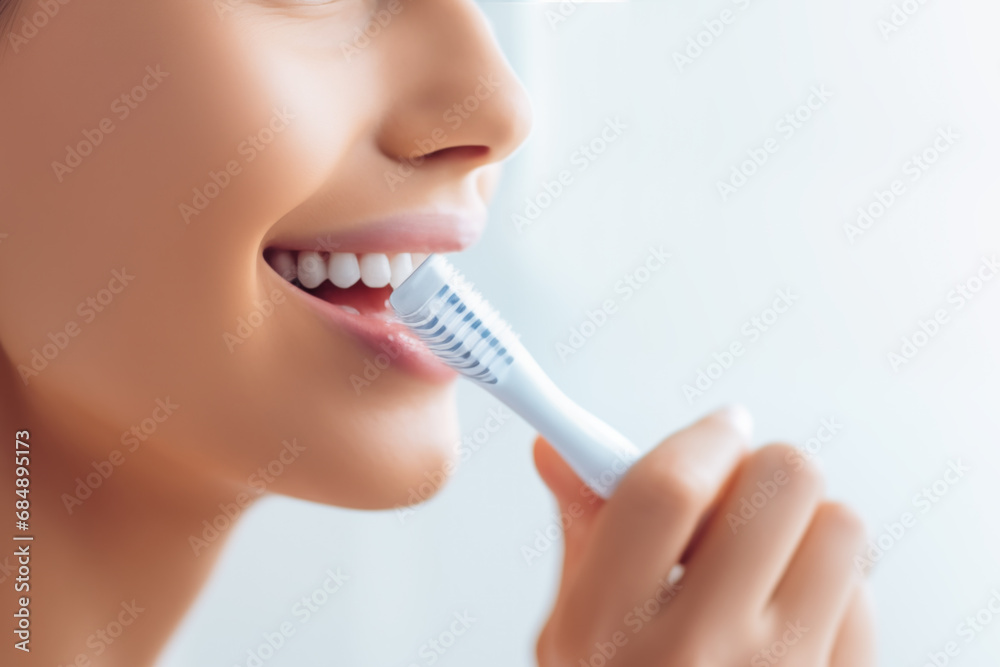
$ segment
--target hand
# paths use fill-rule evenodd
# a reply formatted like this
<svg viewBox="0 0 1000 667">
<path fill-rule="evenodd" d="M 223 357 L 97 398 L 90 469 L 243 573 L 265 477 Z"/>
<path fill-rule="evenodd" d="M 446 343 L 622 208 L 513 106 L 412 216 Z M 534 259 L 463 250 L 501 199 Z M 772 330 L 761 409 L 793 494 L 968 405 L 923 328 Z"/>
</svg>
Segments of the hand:
<svg viewBox="0 0 1000 667">
<path fill-rule="evenodd" d="M 863 577 L 852 561 L 865 547 L 865 530 L 857 517 L 841 505 L 822 500 L 822 476 L 793 446 L 773 445 L 748 453 L 751 419 L 743 408 L 730 408 L 711 415 L 668 438 L 632 466 L 611 498 L 605 502 L 588 490 L 551 446 L 540 438 L 535 445 L 535 464 L 566 516 L 564 564 L 557 601 L 536 645 L 540 667 L 771 667 L 866 667 L 874 664 L 874 642 Z M 683 563 L 684 575 L 674 584 L 668 576 L 678 563 Z"/>
</svg>

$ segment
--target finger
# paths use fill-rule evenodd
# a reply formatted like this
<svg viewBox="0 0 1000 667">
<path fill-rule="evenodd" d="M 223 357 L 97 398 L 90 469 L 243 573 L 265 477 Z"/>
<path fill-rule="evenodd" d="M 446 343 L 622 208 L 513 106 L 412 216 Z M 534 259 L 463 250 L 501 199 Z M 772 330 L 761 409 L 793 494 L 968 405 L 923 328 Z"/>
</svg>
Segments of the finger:
<svg viewBox="0 0 1000 667">
<path fill-rule="evenodd" d="M 585 548 L 597 513 L 604 503 L 603 499 L 590 490 L 552 446 L 540 436 L 535 442 L 533 452 L 535 465 L 543 481 L 553 494 L 557 500 L 564 539 L 564 563 L 562 573 L 563 585 L 574 576 L 581 555 Z"/>
<path fill-rule="evenodd" d="M 602 505 L 604 501 L 583 482 L 555 449 L 543 438 L 539 436 L 536 440 L 534 446 L 534 462 L 541 478 L 556 498 L 561 509 L 567 509 L 571 503 L 583 501 L 589 510 L 587 514 L 593 516 Z"/>
<path fill-rule="evenodd" d="M 750 416 L 744 408 L 730 408 L 716 413 L 673 435 L 638 461 L 627 473 L 596 519 L 589 547 L 582 560 L 577 585 L 568 592 L 568 612 L 581 627 L 606 622 L 618 627 L 627 613 L 656 596 L 663 599 L 661 588 L 672 589 L 665 578 L 677 562 L 701 518 L 717 499 L 745 452 L 751 428 Z M 602 610 L 600 619 L 594 610 Z"/>
<path fill-rule="evenodd" d="M 855 514 L 840 504 L 825 502 L 818 507 L 811 524 L 788 569 L 773 595 L 771 606 L 778 618 L 786 619 L 810 628 L 802 643 L 804 651 L 811 649 L 814 656 L 829 656 L 848 606 L 863 582 L 863 575 L 854 563 L 855 557 L 862 553 L 865 543 L 865 528 Z"/>
<path fill-rule="evenodd" d="M 709 521 L 703 537 L 693 550 L 687 563 L 686 585 L 700 590 L 699 603 L 720 609 L 763 611 L 809 525 L 822 493 L 822 478 L 814 467 L 796 454 L 797 450 L 787 445 L 770 445 L 752 453 L 741 467 L 735 484 Z"/>
<path fill-rule="evenodd" d="M 859 586 L 855 591 L 847 609 L 835 641 L 829 665 L 831 667 L 871 667 L 876 664 L 876 646 L 872 608 L 869 593 L 866 586 Z"/>
</svg>

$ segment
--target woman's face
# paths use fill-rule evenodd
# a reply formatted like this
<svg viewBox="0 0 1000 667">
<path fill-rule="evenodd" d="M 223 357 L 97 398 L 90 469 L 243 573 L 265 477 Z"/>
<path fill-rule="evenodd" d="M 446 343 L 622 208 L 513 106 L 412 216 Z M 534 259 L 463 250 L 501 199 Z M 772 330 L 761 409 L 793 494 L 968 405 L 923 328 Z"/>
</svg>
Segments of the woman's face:
<svg viewBox="0 0 1000 667">
<path fill-rule="evenodd" d="M 450 461 L 457 438 L 450 377 L 383 318 L 389 288 L 375 289 L 383 255 L 459 250 L 479 237 L 500 161 L 518 146 L 529 130 L 529 104 L 479 12 L 469 0 L 210 0 L 50 2 L 49 15 L 33 0 L 24 0 L 15 16 L 0 69 L 3 96 L 0 138 L 0 296 L 0 339 L 29 402 L 87 414 L 116 436 L 85 455 L 103 458 L 114 448 L 130 456 L 164 456 L 240 484 L 279 456 L 284 470 L 265 484 L 269 490 L 344 506 L 385 507 L 400 504 Z M 308 293 L 272 269 L 277 249 L 341 254 L 338 271 L 351 273 L 351 255 L 371 254 L 363 280 L 347 290 L 326 283 Z"/>
</svg>

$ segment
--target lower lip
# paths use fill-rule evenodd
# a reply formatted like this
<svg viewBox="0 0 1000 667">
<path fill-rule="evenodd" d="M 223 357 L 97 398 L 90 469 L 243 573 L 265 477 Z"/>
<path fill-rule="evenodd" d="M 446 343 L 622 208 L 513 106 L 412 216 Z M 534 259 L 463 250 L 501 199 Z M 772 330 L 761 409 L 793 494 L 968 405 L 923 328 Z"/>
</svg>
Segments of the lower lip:
<svg viewBox="0 0 1000 667">
<path fill-rule="evenodd" d="M 401 323 L 376 316 L 350 313 L 337 305 L 329 303 L 302 290 L 282 280 L 290 290 L 300 297 L 326 321 L 333 325 L 338 331 L 345 331 L 369 349 L 371 353 L 369 359 L 379 371 L 394 367 L 433 383 L 446 383 L 456 378 L 456 372 L 444 364 Z"/>
</svg>

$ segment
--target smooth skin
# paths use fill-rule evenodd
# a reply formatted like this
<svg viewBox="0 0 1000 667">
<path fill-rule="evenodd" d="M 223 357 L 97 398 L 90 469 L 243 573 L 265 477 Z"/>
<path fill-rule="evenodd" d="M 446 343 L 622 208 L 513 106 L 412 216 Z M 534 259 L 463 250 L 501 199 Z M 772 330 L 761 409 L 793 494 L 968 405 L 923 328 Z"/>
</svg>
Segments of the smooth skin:
<svg viewBox="0 0 1000 667">
<path fill-rule="evenodd" d="M 23 37 L 0 54 L 0 440 L 10 447 L 16 430 L 32 432 L 32 528 L 39 546 L 31 561 L 34 647 L 26 665 L 74 664 L 84 653 L 93 665 L 134 667 L 150 664 L 187 611 L 209 573 L 228 531 L 194 549 L 191 538 L 241 498 L 260 499 L 260 470 L 284 456 L 281 473 L 266 478 L 266 491 L 335 506 L 375 510 L 404 504 L 429 471 L 450 470 L 458 429 L 451 381 L 431 381 L 391 366 L 360 395 L 351 382 L 374 352 L 289 299 L 237 349 L 227 349 L 223 336 L 278 290 L 295 290 L 264 262 L 263 251 L 276 237 L 306 239 L 318 249 L 336 249 L 340 235 L 396 215 L 449 213 L 482 222 L 504 159 L 524 141 L 531 124 L 530 103 L 481 13 L 470 0 L 405 0 L 386 28 L 350 58 L 344 49 L 387 3 L 363 0 L 79 0 L 63 3 L 37 32 L 24 32 L 24 19 L 38 11 L 35 0 L 1 1 L 8 29 Z M 571 530 L 567 582 L 544 638 L 562 656 L 580 651 L 643 592 L 642 583 L 687 548 L 695 523 L 740 467 L 736 443 L 715 428 L 673 438 L 641 464 L 607 508 L 587 507 L 599 541 L 581 540 L 582 525 Z M 655 633 L 644 633 L 644 655 L 634 660 L 670 660 L 687 641 L 688 651 L 718 651 L 718 637 L 745 652 L 760 590 L 745 592 L 718 607 L 712 601 L 736 591 L 788 581 L 787 599 L 820 595 L 780 558 L 808 525 L 819 525 L 816 549 L 824 552 L 828 533 L 815 488 L 808 517 L 789 500 L 777 501 L 743 536 L 708 530 L 678 604 L 701 605 L 700 615 L 669 620 Z M 234 158 L 243 169 L 197 216 L 185 218 L 179 208 Z M 114 621 L 132 600 L 143 610 L 137 621 L 98 654 L 87 638 Z M 455 128 L 442 113 L 478 90 L 486 77 L 493 91 Z M 115 125 L 69 173 L 66 146 L 94 136 L 105 117 Z M 250 162 L 237 147 L 267 127 L 280 128 Z M 837 593 L 821 594 L 812 613 L 848 619 Z M 88 494 L 79 484 L 117 453 L 124 460 Z M 394 190 L 385 181 L 416 149 L 422 163 Z M 36 351 L 58 343 L 61 349 L 37 374 L 25 373 Z M 568 480 L 558 461 L 542 452 L 540 466 L 547 481 Z M 13 456 L 0 455 L 0 490 L 14 488 Z M 25 664 L 26 657 L 4 642 L 0 664 Z M 114 297 L 99 310 L 85 304 L 111 285 Z M 698 617 L 718 635 L 682 633 Z M 137 447 L 127 437 L 141 423 L 154 424 Z M 565 596 L 587 601 L 567 622 Z M 829 551 L 830 571 L 849 561 L 842 551 Z M 439 127 L 447 130 L 445 139 L 421 151 Z M 854 642 L 835 644 L 852 655 Z M 290 118 L 273 126 L 276 111 Z"/>
<path fill-rule="evenodd" d="M 822 479 L 818 471 L 790 445 L 774 444 L 749 452 L 750 416 L 740 407 L 720 411 L 671 436 L 634 465 L 612 497 L 605 502 L 590 493 L 550 445 L 540 438 L 535 445 L 535 462 L 541 476 L 555 496 L 566 519 L 564 564 L 558 597 L 537 645 L 538 663 L 544 667 L 574 667 L 603 664 L 608 657 L 621 667 L 764 666 L 778 663 L 792 667 L 863 667 L 874 664 L 873 626 L 862 577 L 851 561 L 865 547 L 865 528 L 849 509 L 822 499 Z M 757 514 L 742 520 L 743 501 L 756 495 Z M 685 566 L 678 582 L 668 576 L 677 562 Z"/>
<path fill-rule="evenodd" d="M 21 0 L 5 25 L 27 42 L 9 41 L 0 59 L 0 368 L 0 434 L 6 453 L 16 430 L 29 429 L 33 440 L 32 523 L 40 547 L 32 560 L 33 627 L 37 638 L 28 664 L 72 664 L 80 654 L 101 665 L 132 667 L 150 664 L 198 594 L 229 531 L 214 540 L 205 525 L 241 499 L 259 500 L 261 478 L 267 491 L 336 506 L 374 510 L 404 505 L 427 471 L 450 470 L 459 436 L 452 382 L 432 382 L 392 366 L 360 394 L 352 383 L 376 352 L 292 300 L 294 288 L 266 264 L 262 252 L 275 238 L 294 237 L 317 249 L 335 249 L 341 235 L 395 216 L 449 214 L 482 224 L 503 160 L 524 141 L 531 123 L 530 104 L 479 9 L 470 0 L 403 0 L 384 29 L 360 49 L 354 40 L 387 4 L 370 0 L 82 0 L 62 4 L 41 30 L 25 31 L 24 20 L 39 10 L 35 0 Z M 239 347 L 228 349 L 223 337 L 277 290 L 286 290 L 286 301 Z M 179 207 L 233 159 L 242 170 L 198 215 L 185 220 Z M 144 610 L 136 623 L 97 655 L 87 640 L 133 600 Z M 70 174 L 53 168 L 53 162 L 68 163 L 66 146 L 94 135 L 105 117 L 115 126 Z M 456 127 L 443 112 L 473 95 L 485 77 L 496 90 Z M 293 116 L 250 161 L 238 147 L 272 125 L 276 111 Z M 157 400 L 179 405 L 134 447 L 124 435 L 157 413 Z M 125 460 L 88 495 L 78 484 L 117 451 Z M 98 310 L 86 302 L 108 288 L 116 270 L 134 277 Z M 66 343 L 37 375 L 26 373 L 36 351 L 56 342 Z M 284 454 L 286 440 L 304 449 L 276 475 L 256 473 Z M 415 155 L 423 161 L 395 190 L 385 180 Z M 14 488 L 13 456 L 0 455 L 0 491 Z M 27 657 L 2 643 L 0 664 L 19 664 Z M 447 135 L 422 154 L 418 144 L 441 134 Z"/>
</svg>

